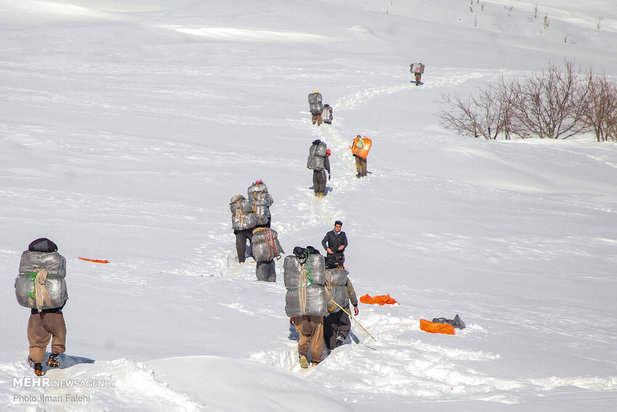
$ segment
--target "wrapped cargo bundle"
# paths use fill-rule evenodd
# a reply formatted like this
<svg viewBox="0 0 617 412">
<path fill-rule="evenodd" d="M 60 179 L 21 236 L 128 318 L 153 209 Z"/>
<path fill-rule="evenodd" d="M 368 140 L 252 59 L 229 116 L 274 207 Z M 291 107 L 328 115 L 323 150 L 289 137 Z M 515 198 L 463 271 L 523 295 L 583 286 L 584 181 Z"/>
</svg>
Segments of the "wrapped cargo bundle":
<svg viewBox="0 0 617 412">
<path fill-rule="evenodd" d="M 314 92 L 309 94 L 308 97 L 310 112 L 313 115 L 320 115 L 323 109 L 322 96 L 318 91 L 314 91 Z"/>
<path fill-rule="evenodd" d="M 286 314 L 291 317 L 302 316 L 323 316 L 327 313 L 326 306 L 327 300 L 325 286 L 325 261 L 323 256 L 318 253 L 311 254 L 307 253 L 300 257 L 294 255 L 286 256 L 284 263 L 284 284 L 287 289 L 286 300 Z M 295 248 L 300 249 L 304 252 L 305 250 L 301 248 Z"/>
<path fill-rule="evenodd" d="M 279 241 L 277 232 L 269 228 L 258 228 L 253 231 L 252 238 L 252 255 L 257 262 L 269 261 L 279 256 L 284 253 L 281 245 Z"/>
<path fill-rule="evenodd" d="M 312 285 L 303 288 L 288 290 L 286 296 L 286 304 L 285 309 L 287 317 L 312 316 L 324 316 L 327 314 L 326 305 L 327 300 L 325 287 L 321 285 Z M 304 301 L 305 305 L 301 305 L 302 301 Z"/>
<path fill-rule="evenodd" d="M 256 218 L 257 224 L 261 225 L 263 224 L 267 224 L 270 218 L 269 206 L 274 202 L 268 191 L 267 187 L 262 181 L 257 181 L 248 188 L 248 198 Z"/>
<path fill-rule="evenodd" d="M 62 278 L 66 277 L 66 262 L 63 256 L 56 252 L 24 251 L 21 256 L 19 268 L 19 274 L 38 272 L 39 269 L 46 269 L 49 276 L 54 276 Z"/>
<path fill-rule="evenodd" d="M 20 272 L 15 281 L 15 292 L 18 303 L 22 306 L 30 308 L 35 308 L 35 280 L 38 274 L 44 268 L 47 273 L 47 278 L 45 279 L 44 286 L 49 296 L 49 301 L 45 300 L 42 309 L 51 309 L 63 306 L 68 298 L 66 283 L 65 279 L 66 273 L 66 263 L 65 258 L 56 252 L 49 252 L 26 251 L 22 253 L 20 262 L 19 271 Z"/>
<path fill-rule="evenodd" d="M 326 269 L 326 281 L 327 279 L 326 287 L 330 294 L 330 298 L 339 305 L 344 308 L 348 307 L 347 282 L 349 272 L 345 269 Z M 327 308 L 329 312 L 337 312 L 341 310 L 340 307 L 330 302 L 328 302 Z"/>
<path fill-rule="evenodd" d="M 410 71 L 415 74 L 418 73 L 418 74 L 422 74 L 424 73 L 425 65 L 422 63 L 414 63 L 410 65 Z"/>
<path fill-rule="evenodd" d="M 319 254 L 310 254 L 307 260 L 304 264 L 301 264 L 298 258 L 292 255 L 287 256 L 284 261 L 284 281 L 285 287 L 289 289 L 297 287 L 302 283 L 302 269 L 304 268 L 309 271 L 308 275 L 310 279 L 311 284 L 325 285 L 325 260 L 323 256 Z"/>
<path fill-rule="evenodd" d="M 312 145 L 309 150 L 309 155 L 307 161 L 307 168 L 317 171 L 323 170 L 325 166 L 325 160 L 327 149 L 327 147 L 325 143 L 318 140 L 312 143 Z"/>
<path fill-rule="evenodd" d="M 243 197 L 231 203 L 230 204 L 230 209 L 232 216 L 232 225 L 235 230 L 242 230 L 249 229 L 253 228 L 256 224 L 257 220 L 252 208 L 251 204 L 248 200 Z"/>
</svg>

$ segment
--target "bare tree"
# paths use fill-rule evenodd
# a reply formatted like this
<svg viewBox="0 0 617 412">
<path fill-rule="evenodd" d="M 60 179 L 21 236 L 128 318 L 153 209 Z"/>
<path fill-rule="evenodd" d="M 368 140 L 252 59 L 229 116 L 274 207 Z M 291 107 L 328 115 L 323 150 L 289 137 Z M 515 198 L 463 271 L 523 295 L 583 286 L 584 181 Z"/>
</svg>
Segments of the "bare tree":
<svg viewBox="0 0 617 412">
<path fill-rule="evenodd" d="M 589 91 L 588 98 L 586 102 L 586 109 L 584 113 L 584 121 L 595 133 L 597 141 L 617 140 L 617 85 L 609 80 L 604 74 L 597 76 L 590 72 L 587 79 Z"/>
<path fill-rule="evenodd" d="M 457 94 L 444 94 L 441 101 L 446 107 L 439 114 L 443 126 L 454 129 L 463 134 L 477 137 L 481 136 L 488 140 L 495 139 L 502 134 L 509 139 L 513 129 L 511 122 L 513 118 L 509 101 L 501 98 L 503 91 L 500 83 L 486 89 L 478 88 L 476 95 L 472 95 L 468 100 L 462 100 Z"/>
<path fill-rule="evenodd" d="M 587 105 L 579 103 L 586 101 L 589 91 L 586 83 L 580 81 L 580 71 L 575 69 L 572 61 L 566 61 L 565 70 L 561 70 L 557 65 L 551 64 L 546 72 L 531 75 L 521 80 L 514 81 L 510 86 L 512 99 L 511 103 L 514 107 L 514 115 L 518 124 L 523 128 L 519 131 L 524 135 L 536 135 L 541 138 L 565 139 L 576 134 L 589 130 L 589 126 L 582 120 Z"/>
</svg>

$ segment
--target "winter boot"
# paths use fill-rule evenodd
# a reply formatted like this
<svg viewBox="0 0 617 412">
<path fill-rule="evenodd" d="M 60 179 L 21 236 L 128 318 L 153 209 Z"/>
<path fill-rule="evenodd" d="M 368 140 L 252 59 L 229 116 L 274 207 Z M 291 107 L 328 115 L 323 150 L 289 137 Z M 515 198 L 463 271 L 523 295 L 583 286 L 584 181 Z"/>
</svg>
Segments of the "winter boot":
<svg viewBox="0 0 617 412">
<path fill-rule="evenodd" d="M 35 363 L 32 359 L 28 358 L 28 362 L 33 369 L 36 376 L 42 376 L 44 375 L 42 363 Z"/>
<path fill-rule="evenodd" d="M 300 359 L 300 366 L 305 369 L 309 367 L 309 364 L 307 359 L 305 355 L 301 355 L 299 359 Z"/>
<path fill-rule="evenodd" d="M 60 354 L 52 353 L 49 357 L 47 361 L 47 366 L 51 368 L 55 368 L 59 367 L 60 364 L 58 360 L 58 355 Z"/>
</svg>

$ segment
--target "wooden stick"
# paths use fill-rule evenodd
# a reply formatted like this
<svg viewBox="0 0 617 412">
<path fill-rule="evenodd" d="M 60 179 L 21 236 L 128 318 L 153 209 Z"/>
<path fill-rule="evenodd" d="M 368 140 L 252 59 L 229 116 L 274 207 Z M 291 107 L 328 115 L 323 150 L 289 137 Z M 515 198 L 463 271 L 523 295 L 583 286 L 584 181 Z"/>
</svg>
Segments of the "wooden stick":
<svg viewBox="0 0 617 412">
<path fill-rule="evenodd" d="M 347 314 L 364 330 L 373 340 L 377 341 L 375 337 L 368 332 L 368 330 L 361 325 L 359 321 L 356 320 L 354 316 L 353 316 L 346 310 L 341 306 L 339 304 L 332 300 L 329 301 L 333 303 L 337 306 Z"/>
</svg>

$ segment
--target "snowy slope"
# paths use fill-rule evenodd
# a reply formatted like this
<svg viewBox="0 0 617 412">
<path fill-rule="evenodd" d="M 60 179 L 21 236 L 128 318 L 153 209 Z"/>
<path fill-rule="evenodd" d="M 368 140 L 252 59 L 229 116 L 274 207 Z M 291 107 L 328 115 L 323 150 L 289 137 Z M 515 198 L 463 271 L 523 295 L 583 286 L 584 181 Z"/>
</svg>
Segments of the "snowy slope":
<svg viewBox="0 0 617 412">
<path fill-rule="evenodd" d="M 617 11 L 611 1 L 474 1 L 329 0 L 317 1 L 82 0 L 78 1 L 0 0 L 0 201 L 3 206 L 0 257 L 6 280 L 0 291 L 0 319 L 4 328 L 0 358 L 0 410 L 93 410 L 443 410 L 611 410 L 617 398 L 616 301 L 617 145 L 595 143 L 588 137 L 559 141 L 488 142 L 460 137 L 438 126 L 436 101 L 446 89 L 463 94 L 502 75 L 512 76 L 567 59 L 617 77 Z M 358 320 L 376 337 L 376 342 L 354 324 L 350 341 L 305 375 L 297 366 L 295 336 L 285 315 L 281 264 L 275 285 L 256 282 L 253 263 L 237 266 L 227 201 L 261 178 L 274 196 L 273 222 L 285 249 L 318 244 L 335 219 L 342 219 L 350 241 L 346 262 L 358 294 L 391 294 L 401 305 L 386 308 L 361 305 Z M 29 312 L 15 303 L 13 284 L 21 253 L 30 241 L 44 235 L 57 242 L 68 263 L 67 350 L 69 366 L 45 375 L 53 382 L 99 382 L 102 387 L 52 388 L 28 387 L 26 324 Z M 305 167 L 308 146 L 319 137 L 332 149 L 332 179 L 326 199 L 314 199 L 310 172 Z M 374 138 L 367 179 L 357 180 L 348 145 L 358 132 Z M 419 330 L 419 318 L 452 317 L 458 312 L 469 327 L 453 336 L 430 335 Z M 333 125 L 311 126 L 306 95 L 317 88 L 334 108 Z M 428 64 L 422 88 L 411 85 L 408 65 L 418 60 Z M 78 260 L 78 256 L 111 260 L 107 266 Z"/>
</svg>

